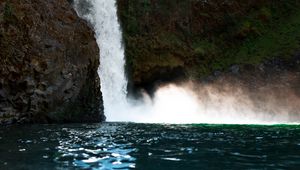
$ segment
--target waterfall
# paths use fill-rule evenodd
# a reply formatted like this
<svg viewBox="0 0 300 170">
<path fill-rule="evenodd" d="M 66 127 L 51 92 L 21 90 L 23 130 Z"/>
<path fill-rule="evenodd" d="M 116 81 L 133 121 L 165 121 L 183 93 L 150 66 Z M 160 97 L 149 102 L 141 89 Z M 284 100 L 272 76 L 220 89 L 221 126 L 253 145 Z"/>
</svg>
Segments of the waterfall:
<svg viewBox="0 0 300 170">
<path fill-rule="evenodd" d="M 104 107 L 104 111 L 108 121 L 122 121 L 127 122 L 129 121 L 147 123 L 210 123 L 233 124 L 259 124 L 294 123 L 295 119 L 289 116 L 289 109 L 277 107 L 273 104 L 265 104 L 264 108 L 257 111 L 257 105 L 249 98 L 249 94 L 245 93 L 237 87 L 230 87 L 231 91 L 225 88 L 225 92 L 220 92 L 219 86 L 196 84 L 198 91 L 193 88 L 194 84 L 189 84 L 188 82 L 181 86 L 171 85 L 160 87 L 155 93 L 152 99 L 144 93 L 144 98 L 139 100 L 127 99 L 127 81 L 124 69 L 125 62 L 124 51 L 122 44 L 122 33 L 118 21 L 116 4 L 116 0 L 74 0 L 74 6 L 79 15 L 90 23 L 94 28 L 95 34 L 100 50 L 100 66 L 98 71 L 101 79 L 101 90 L 103 95 Z M 295 103 L 300 102 L 300 98 L 294 97 Z"/>
<path fill-rule="evenodd" d="M 80 16 L 85 19 L 93 25 L 95 32 L 98 45 L 100 48 L 100 66 L 98 72 L 100 76 L 101 82 L 101 90 L 103 95 L 104 109 L 105 114 L 108 120 L 112 120 L 112 115 L 116 114 L 119 110 L 127 105 L 126 97 L 127 95 L 127 78 L 126 80 L 124 65 L 125 65 L 124 50 L 122 43 L 122 35 L 120 27 L 118 20 L 116 4 L 116 0 L 75 0 L 74 4 L 77 11 Z"/>
</svg>

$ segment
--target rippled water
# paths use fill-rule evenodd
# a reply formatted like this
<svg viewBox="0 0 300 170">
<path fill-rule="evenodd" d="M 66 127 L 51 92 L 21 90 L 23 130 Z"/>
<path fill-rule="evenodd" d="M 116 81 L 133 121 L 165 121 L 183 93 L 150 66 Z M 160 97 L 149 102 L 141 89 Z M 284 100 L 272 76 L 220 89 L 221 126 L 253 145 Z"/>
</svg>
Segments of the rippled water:
<svg viewBox="0 0 300 170">
<path fill-rule="evenodd" d="M 261 126 L 233 125 L 172 125 L 150 124 L 116 123 L 105 123 L 90 125 L 83 124 L 65 125 L 45 125 L 17 126 L 0 128 L 0 169 L 116 169 L 143 169 L 141 170 L 153 169 L 157 170 L 162 169 L 242 169 L 247 168 L 254 169 L 268 168 L 275 169 L 300 168 L 300 126 L 294 125 Z"/>
</svg>

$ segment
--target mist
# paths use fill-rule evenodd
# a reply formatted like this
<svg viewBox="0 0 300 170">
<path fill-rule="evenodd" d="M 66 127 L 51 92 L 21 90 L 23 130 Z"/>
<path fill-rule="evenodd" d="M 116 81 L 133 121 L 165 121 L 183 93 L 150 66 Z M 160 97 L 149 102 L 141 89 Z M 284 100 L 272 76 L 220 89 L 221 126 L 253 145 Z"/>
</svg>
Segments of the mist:
<svg viewBox="0 0 300 170">
<path fill-rule="evenodd" d="M 300 101 L 299 76 L 273 67 L 272 65 L 255 69 L 250 72 L 246 70 L 243 74 L 238 73 L 237 78 L 232 78 L 235 76 L 222 76 L 210 82 L 185 81 L 181 83 L 159 85 L 154 94 L 149 95 L 145 92 L 141 92 L 143 97 L 137 99 L 131 97 L 127 98 L 128 94 L 126 87 L 128 82 L 125 72 L 125 62 L 124 47 L 122 43 L 122 32 L 117 15 L 116 1 L 96 0 L 90 0 L 80 1 L 76 0 L 74 3 L 75 8 L 80 16 L 89 22 L 93 27 L 95 31 L 95 37 L 100 48 L 100 66 L 98 71 L 101 81 L 101 89 L 103 97 L 104 112 L 107 118 L 106 121 L 121 122 L 154 123 L 170 123 L 174 124 L 197 123 L 238 124 L 287 124 L 300 122 Z"/>
<path fill-rule="evenodd" d="M 220 83 L 204 84 L 192 82 L 186 82 L 179 85 L 173 84 L 162 85 L 157 89 L 152 98 L 144 92 L 142 99 L 135 99 L 129 98 L 126 105 L 116 107 L 107 117 L 108 121 L 134 122 L 139 123 L 161 123 L 182 124 L 197 123 L 220 124 L 298 124 L 300 121 L 300 99 L 293 89 L 289 87 L 277 89 L 268 85 L 259 87 L 255 90 L 243 87 L 233 83 Z"/>
</svg>

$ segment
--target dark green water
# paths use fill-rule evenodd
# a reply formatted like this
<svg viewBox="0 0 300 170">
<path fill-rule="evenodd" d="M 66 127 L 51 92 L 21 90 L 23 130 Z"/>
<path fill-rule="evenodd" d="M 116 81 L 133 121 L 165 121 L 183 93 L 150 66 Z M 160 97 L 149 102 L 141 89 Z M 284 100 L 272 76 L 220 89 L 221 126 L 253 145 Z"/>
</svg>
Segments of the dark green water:
<svg viewBox="0 0 300 170">
<path fill-rule="evenodd" d="M 200 169 L 300 169 L 300 126 L 294 125 L 261 126 L 217 125 L 166 125 L 144 124 L 122 123 L 105 123 L 101 124 L 85 125 L 86 124 L 65 125 L 40 125 L 4 127 L 0 128 L 0 169 L 34 169 L 38 170 L 43 169 L 132 169 L 134 168 L 144 170 L 151 169 L 156 170 L 160 170 L 179 169 L 177 170 L 189 169 L 193 170 Z"/>
</svg>

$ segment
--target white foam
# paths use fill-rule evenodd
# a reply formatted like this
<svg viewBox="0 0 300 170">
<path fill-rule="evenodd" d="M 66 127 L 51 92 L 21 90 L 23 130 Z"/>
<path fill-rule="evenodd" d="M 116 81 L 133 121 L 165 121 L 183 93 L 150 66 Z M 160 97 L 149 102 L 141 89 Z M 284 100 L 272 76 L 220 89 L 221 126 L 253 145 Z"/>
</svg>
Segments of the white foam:
<svg viewBox="0 0 300 170">
<path fill-rule="evenodd" d="M 79 14 L 85 19 L 89 21 L 94 26 L 97 42 L 100 48 L 100 63 L 99 73 L 101 80 L 101 90 L 103 94 L 104 106 L 104 111 L 108 121 L 125 122 L 154 123 L 202 123 L 225 124 L 269 124 L 296 123 L 289 120 L 287 114 L 279 114 L 275 115 L 256 111 L 252 105 L 253 103 L 244 94 L 220 94 L 213 89 L 207 88 L 207 93 L 200 98 L 194 94 L 196 93 L 185 86 L 168 85 L 160 88 L 155 92 L 153 100 L 145 94 L 143 99 L 139 100 L 127 99 L 127 81 L 124 69 L 125 62 L 124 51 L 122 43 L 122 33 L 118 21 L 116 4 L 116 0 L 85 0 L 91 4 L 90 14 Z M 79 5 L 79 0 L 75 0 L 75 7 Z"/>
</svg>

